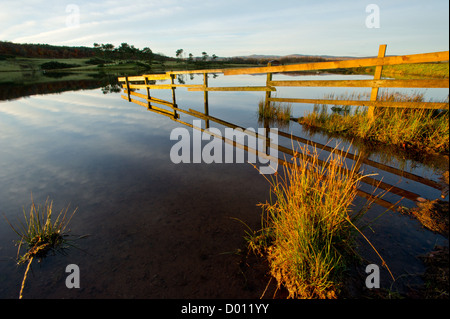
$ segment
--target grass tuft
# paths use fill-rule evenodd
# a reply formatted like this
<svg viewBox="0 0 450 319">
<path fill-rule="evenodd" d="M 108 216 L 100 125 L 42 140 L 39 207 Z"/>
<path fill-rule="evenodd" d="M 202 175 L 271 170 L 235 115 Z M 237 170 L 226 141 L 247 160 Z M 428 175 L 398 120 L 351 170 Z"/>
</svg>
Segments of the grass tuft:
<svg viewBox="0 0 450 319">
<path fill-rule="evenodd" d="M 52 220 L 53 208 L 53 203 L 47 199 L 44 206 L 36 205 L 32 198 L 32 202 L 28 216 L 23 209 L 24 220 L 19 222 L 19 226 L 14 226 L 7 220 L 12 229 L 20 237 L 17 241 L 18 246 L 17 257 L 18 265 L 27 264 L 27 266 L 22 283 L 19 298 L 23 298 L 23 291 L 28 272 L 32 262 L 36 257 L 40 260 L 44 258 L 50 253 L 54 253 L 58 252 L 62 253 L 71 246 L 73 246 L 68 238 L 68 224 L 75 213 L 76 209 L 69 215 L 69 206 L 58 213 L 56 219 Z"/>
<path fill-rule="evenodd" d="M 266 104 L 264 99 L 259 101 L 258 108 L 258 119 L 261 123 L 265 120 L 273 121 L 282 125 L 289 123 L 292 113 L 292 105 L 289 103 L 275 102 L 271 102 Z"/>
<path fill-rule="evenodd" d="M 353 251 L 355 230 L 359 231 L 354 224 L 356 218 L 360 217 L 361 213 L 351 214 L 350 207 L 356 195 L 359 182 L 363 176 L 358 172 L 355 165 L 348 169 L 345 161 L 346 153 L 335 149 L 329 155 L 326 161 L 328 165 L 323 165 L 315 148 L 311 152 L 308 147 L 303 147 L 300 152 L 295 152 L 292 165 L 284 166 L 283 174 L 278 174 L 270 180 L 272 197 L 270 201 L 261 205 L 264 211 L 263 226 L 261 230 L 247 237 L 249 247 L 257 254 L 268 256 L 271 275 L 278 281 L 278 289 L 282 286 L 287 289 L 289 298 L 337 298 L 341 285 L 340 281 L 350 255 Z"/>
</svg>

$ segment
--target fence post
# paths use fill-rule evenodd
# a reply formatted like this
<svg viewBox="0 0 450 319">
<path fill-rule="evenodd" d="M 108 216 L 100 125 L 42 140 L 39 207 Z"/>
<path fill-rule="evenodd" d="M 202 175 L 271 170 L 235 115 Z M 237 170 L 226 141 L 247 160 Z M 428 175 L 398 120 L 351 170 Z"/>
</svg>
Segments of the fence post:
<svg viewBox="0 0 450 319">
<path fill-rule="evenodd" d="M 382 69 L 383 65 L 377 65 L 375 69 L 374 76 L 374 80 L 378 80 L 381 79 Z M 378 92 L 379 87 L 373 87 L 371 92 L 370 101 L 375 101 L 377 100 Z M 385 44 L 379 46 L 378 58 L 382 58 L 386 56 L 385 55 L 387 45 Z M 368 112 L 367 116 L 371 119 L 373 119 L 374 115 L 374 106 L 369 106 Z"/>
<path fill-rule="evenodd" d="M 209 115 L 209 111 L 208 94 L 208 90 L 207 92 L 208 84 L 208 73 L 203 73 L 203 77 L 204 77 L 203 81 L 204 97 L 204 104 L 205 114 L 208 115 Z M 205 127 L 208 128 L 209 128 L 209 120 L 207 119 L 205 119 Z"/>
<path fill-rule="evenodd" d="M 148 84 L 148 79 L 145 75 L 144 78 L 144 79 L 146 87 L 147 93 L 148 105 L 148 109 L 151 109 L 152 108 L 150 100 L 151 100 L 150 92 L 150 88 L 148 87 L 149 83 Z"/>
<path fill-rule="evenodd" d="M 266 108 L 270 107 L 270 103 L 269 99 L 271 98 L 271 91 L 267 90 L 265 94 L 265 108 Z M 272 73 L 267 73 L 266 85 L 267 89 L 269 86 L 269 82 L 272 81 Z M 273 64 L 270 62 L 268 62 L 267 66 L 269 67 Z"/>
<path fill-rule="evenodd" d="M 176 111 L 177 106 L 176 102 L 175 89 L 177 89 L 173 86 L 175 83 L 175 74 L 172 74 L 170 75 L 171 79 L 172 88 L 171 86 L 172 93 L 172 97 L 174 110 L 174 118 L 177 119 L 178 117 L 178 113 Z"/>
<path fill-rule="evenodd" d="M 125 79 L 126 84 L 127 92 L 128 101 L 131 102 L 130 90 L 129 79 L 128 81 L 128 76 L 126 76 Z"/>
</svg>

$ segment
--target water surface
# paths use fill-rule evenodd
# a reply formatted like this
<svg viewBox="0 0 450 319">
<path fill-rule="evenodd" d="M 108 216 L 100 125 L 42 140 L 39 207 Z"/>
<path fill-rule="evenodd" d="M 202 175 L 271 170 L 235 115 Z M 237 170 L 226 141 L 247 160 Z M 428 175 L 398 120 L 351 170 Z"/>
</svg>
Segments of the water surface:
<svg viewBox="0 0 450 319">
<path fill-rule="evenodd" d="M 43 95 L 33 94 L 0 101 L 0 211 L 13 223 L 22 217 L 22 208 L 29 209 L 32 194 L 35 202 L 43 203 L 47 197 L 54 201 L 54 208 L 58 210 L 70 205 L 78 210 L 71 223 L 72 235 L 90 235 L 77 243 L 82 250 L 73 249 L 65 256 L 54 256 L 34 265 L 24 292 L 25 298 L 259 298 L 268 281 L 263 272 L 242 273 L 242 252 L 246 227 L 242 222 L 256 230 L 261 226 L 261 209 L 256 205 L 269 199 L 269 184 L 263 176 L 249 163 L 219 164 L 173 164 L 170 159 L 170 150 L 175 142 L 169 139 L 172 130 L 183 125 L 121 98 L 119 93 L 105 94 L 101 87 Z M 375 204 L 367 216 L 373 218 L 383 214 L 366 234 L 379 249 L 395 276 L 416 283 L 423 266 L 417 256 L 431 250 L 435 244 L 448 244 L 447 240 L 422 228 L 416 221 Z M 264 96 L 264 92 L 209 92 L 210 115 L 246 128 L 259 128 L 257 112 L 258 103 Z M 15 266 L 16 247 L 12 241 L 17 238 L 5 221 L 0 223 L 0 298 L 17 298 L 25 267 Z M 410 159 L 407 155 L 373 151 L 369 158 L 438 182 L 449 158 L 433 158 L 422 162 Z M 413 191 L 428 199 L 439 198 L 440 190 L 382 171 L 367 167 L 364 169 L 379 173 L 378 178 L 393 185 Z M 209 86 L 264 85 L 265 76 L 218 77 L 210 77 Z M 203 92 L 189 92 L 185 89 L 176 89 L 178 107 L 203 112 Z M 329 142 L 329 137 L 323 134 L 306 132 L 298 123 L 279 129 L 317 142 L 333 146 L 339 141 L 344 148 L 350 142 L 335 140 Z M 277 97 L 323 98 L 324 91 L 307 88 L 280 88 Z M 64 282 L 66 277 L 65 266 L 73 263 L 80 267 L 81 289 L 66 289 Z M 312 110 L 312 105 L 293 105 L 295 117 Z M 362 244 L 361 251 L 372 262 L 381 264 L 371 250 Z M 157 98 L 171 99 L 171 91 L 153 91 Z M 186 83 L 200 84 L 203 80 L 201 76 L 184 77 Z M 429 90 L 426 94 L 439 99 L 446 92 Z M 395 203 L 401 197 L 388 193 L 385 199 Z M 382 281 L 386 287 L 392 284 L 386 273 L 382 273 Z M 291 146 L 290 140 L 280 138 L 280 145 Z M 291 76 L 274 75 L 274 79 L 295 79 Z M 413 201 L 404 200 L 404 206 L 413 207 Z M 193 118 L 181 116 L 184 122 L 192 123 Z M 355 204 L 362 205 L 365 201 L 359 198 Z M 301 79 L 317 79 L 318 76 L 308 76 Z M 331 74 L 330 80 L 343 77 Z M 352 78 L 366 78 L 362 76 L 346 76 Z M 221 125 L 210 123 L 223 130 Z"/>
</svg>

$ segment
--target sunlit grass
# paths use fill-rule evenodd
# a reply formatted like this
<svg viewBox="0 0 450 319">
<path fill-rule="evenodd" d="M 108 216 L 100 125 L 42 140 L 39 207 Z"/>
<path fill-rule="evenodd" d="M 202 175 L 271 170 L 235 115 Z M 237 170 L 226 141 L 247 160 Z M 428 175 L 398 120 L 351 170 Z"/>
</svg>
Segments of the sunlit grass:
<svg viewBox="0 0 450 319">
<path fill-rule="evenodd" d="M 413 64 L 391 65 L 383 66 L 382 76 L 409 76 L 413 75 L 425 77 L 442 78 L 449 78 L 449 62 L 442 62 L 440 63 L 417 63 Z"/>
<path fill-rule="evenodd" d="M 416 63 L 410 64 L 388 65 L 383 66 L 382 71 L 382 77 L 393 77 L 398 79 L 403 78 L 405 79 L 410 78 L 449 78 L 449 62 L 439 62 L 435 63 Z M 365 74 L 369 74 L 373 75 L 375 70 L 375 66 L 368 67 L 362 67 L 350 69 L 345 69 L 352 72 L 349 73 Z"/>
<path fill-rule="evenodd" d="M 275 102 L 271 101 L 270 103 L 266 103 L 264 99 L 261 99 L 258 105 L 258 117 L 260 122 L 266 120 L 270 120 L 281 123 L 289 123 L 292 115 L 292 105 L 289 103 Z"/>
<path fill-rule="evenodd" d="M 354 256 L 355 231 L 359 231 L 354 224 L 356 219 L 360 218 L 364 211 L 352 212 L 351 205 L 357 194 L 358 184 L 363 177 L 357 170 L 356 164 L 348 168 L 345 161 L 346 153 L 337 149 L 330 153 L 324 166 L 320 160 L 316 149 L 310 151 L 307 147 L 303 147 L 300 152 L 295 152 L 291 165 L 284 166 L 284 171 L 270 180 L 272 198 L 262 205 L 264 213 L 262 229 L 256 232 L 249 232 L 247 238 L 249 247 L 255 252 L 268 258 L 271 275 L 277 280 L 278 286 L 286 288 L 290 298 L 337 298 L 340 289 L 342 276 L 350 256 Z"/>
<path fill-rule="evenodd" d="M 445 153 L 449 151 L 449 110 L 435 110 L 415 108 L 385 108 L 381 107 L 375 108 L 373 121 L 365 115 L 367 114 L 367 108 L 356 107 L 353 112 L 328 112 L 327 106 L 320 106 L 316 105 L 313 112 L 305 115 L 303 118 L 299 119 L 299 123 L 310 126 L 318 127 L 332 133 L 340 133 L 349 136 L 355 136 L 360 138 L 389 144 L 404 148 L 408 148 Z M 419 93 L 411 94 L 407 95 L 398 93 L 384 93 L 379 98 L 380 101 L 415 102 L 424 102 L 423 94 Z"/>
</svg>

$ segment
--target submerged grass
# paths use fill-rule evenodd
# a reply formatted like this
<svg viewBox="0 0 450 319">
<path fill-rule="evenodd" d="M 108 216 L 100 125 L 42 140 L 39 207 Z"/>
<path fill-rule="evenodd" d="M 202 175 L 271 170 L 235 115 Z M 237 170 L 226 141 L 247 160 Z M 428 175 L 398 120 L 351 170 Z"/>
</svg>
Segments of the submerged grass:
<svg viewBox="0 0 450 319">
<path fill-rule="evenodd" d="M 272 194 L 271 201 L 261 205 L 264 211 L 263 226 L 260 231 L 248 234 L 248 246 L 256 253 L 268 257 L 271 275 L 277 280 L 278 288 L 283 287 L 287 289 L 289 298 L 337 298 L 340 289 L 342 276 L 350 256 L 354 256 L 355 222 L 363 212 L 352 214 L 350 207 L 357 193 L 357 186 L 363 176 L 357 172 L 356 165 L 347 170 L 345 162 L 346 153 L 335 149 L 327 158 L 328 165 L 321 164 L 316 148 L 311 152 L 305 147 L 294 154 L 292 165 L 284 166 L 283 174 L 278 174 L 270 180 Z"/>
<path fill-rule="evenodd" d="M 292 105 L 288 103 L 276 102 L 265 103 L 265 99 L 259 100 L 258 109 L 258 117 L 260 122 L 267 120 L 271 120 L 283 124 L 289 123 L 292 113 Z"/>
<path fill-rule="evenodd" d="M 393 145 L 404 148 L 445 153 L 449 151 L 449 110 L 414 109 L 406 108 L 386 108 L 380 107 L 375 109 L 373 121 L 366 116 L 367 110 L 366 108 L 357 107 L 354 112 L 328 112 L 328 108 L 324 105 L 320 106 L 316 105 L 313 112 L 306 115 L 299 119 L 299 123 L 308 126 L 318 127 L 332 133 L 339 133 L 348 136 L 353 136 L 364 139 Z M 414 102 L 424 102 L 423 94 L 419 93 L 407 95 L 397 93 L 384 93 L 379 100 L 383 101 Z M 343 109 L 334 107 L 334 109 L 342 110 Z"/>
<path fill-rule="evenodd" d="M 68 216 L 69 207 L 63 210 L 57 215 L 55 220 L 52 221 L 53 207 L 53 203 L 47 199 L 44 206 L 36 205 L 33 200 L 28 214 L 23 210 L 24 217 L 24 221 L 19 222 L 19 226 L 14 226 L 7 220 L 14 232 L 19 236 L 17 256 L 18 264 L 27 264 L 27 266 L 22 283 L 19 298 L 23 298 L 23 291 L 28 272 L 33 261 L 36 257 L 40 260 L 44 258 L 50 253 L 63 252 L 72 245 L 68 238 L 68 224 L 75 213 L 76 209 Z M 25 250 L 23 253 L 22 248 Z"/>
</svg>

